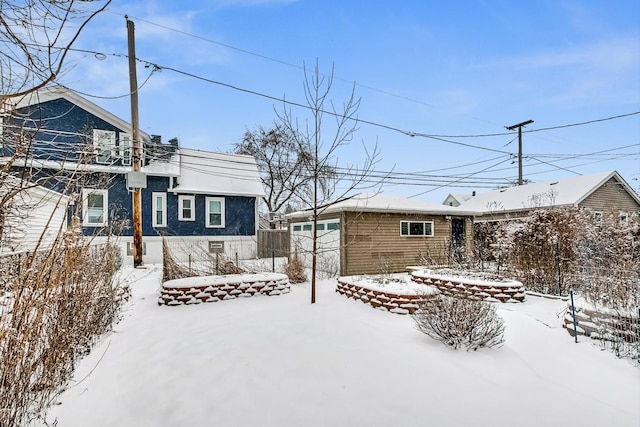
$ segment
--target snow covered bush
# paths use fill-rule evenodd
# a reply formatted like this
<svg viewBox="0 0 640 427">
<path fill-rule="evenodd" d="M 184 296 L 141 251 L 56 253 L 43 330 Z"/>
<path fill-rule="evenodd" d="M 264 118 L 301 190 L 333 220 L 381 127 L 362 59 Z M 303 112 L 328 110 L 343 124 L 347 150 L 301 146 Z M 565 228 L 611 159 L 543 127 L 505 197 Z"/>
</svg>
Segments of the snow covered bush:
<svg viewBox="0 0 640 427">
<path fill-rule="evenodd" d="M 577 283 L 582 283 L 583 295 L 588 302 L 620 310 L 627 310 L 637 308 L 640 304 L 640 224 L 637 214 L 629 214 L 624 222 L 620 221 L 615 218 L 608 218 L 601 227 L 595 227 L 581 240 L 575 244 L 575 260 L 576 268 L 571 278 L 573 286 L 578 287 Z"/>
<path fill-rule="evenodd" d="M 290 283 L 302 283 L 308 280 L 305 274 L 305 269 L 302 261 L 300 257 L 297 252 L 293 252 L 295 253 L 289 258 L 288 262 L 285 267 L 284 273 L 288 276 Z"/>
<path fill-rule="evenodd" d="M 417 310 L 411 315 L 418 329 L 430 337 L 456 349 L 464 346 L 469 350 L 476 350 L 482 347 L 491 347 L 499 345 L 504 342 L 504 321 L 497 313 L 495 307 L 490 303 L 475 299 L 452 297 L 440 294 L 421 301 Z"/>
<path fill-rule="evenodd" d="M 519 280 L 526 284 L 527 289 L 550 294 L 567 294 L 568 289 L 565 285 L 565 278 L 571 271 L 573 267 L 572 261 L 576 259 L 575 248 L 578 241 L 582 240 L 592 227 L 591 217 L 588 211 L 572 207 L 561 207 L 552 209 L 541 209 L 534 211 L 527 217 L 520 220 L 518 228 L 514 228 L 508 237 L 509 250 L 507 256 L 507 262 L 518 276 Z"/>
<path fill-rule="evenodd" d="M 119 246 L 109 243 L 95 246 L 81 241 L 63 243 L 59 238 L 51 249 L 26 254 L 18 259 L 20 264 L 16 270 L 16 274 L 7 278 L 9 291 L 0 307 L 0 426 L 25 425 L 40 417 L 53 402 L 73 373 L 76 360 L 89 352 L 96 338 L 109 331 L 120 318 L 121 308 L 130 295 L 129 287 L 116 279 L 116 274 L 121 262 Z"/>
</svg>

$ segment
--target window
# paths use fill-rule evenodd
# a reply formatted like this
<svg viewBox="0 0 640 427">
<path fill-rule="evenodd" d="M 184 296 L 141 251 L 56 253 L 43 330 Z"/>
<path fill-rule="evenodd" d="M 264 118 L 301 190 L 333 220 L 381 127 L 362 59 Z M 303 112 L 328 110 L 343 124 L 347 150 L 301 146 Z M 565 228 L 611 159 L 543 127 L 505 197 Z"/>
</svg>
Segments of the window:
<svg viewBox="0 0 640 427">
<path fill-rule="evenodd" d="M 108 190 L 88 189 L 84 189 L 82 193 L 83 201 L 83 225 L 88 226 L 106 226 L 108 221 Z"/>
<path fill-rule="evenodd" d="M 115 147 L 116 132 L 112 131 L 93 129 L 93 144 L 97 155 L 96 162 L 102 164 L 111 164 L 112 149 Z"/>
<path fill-rule="evenodd" d="M 293 228 L 294 233 L 296 231 L 300 231 L 302 230 L 302 226 L 300 225 L 294 225 Z"/>
<path fill-rule="evenodd" d="M 225 226 L 224 203 L 224 199 L 222 198 L 206 197 L 206 220 L 205 225 L 209 228 L 222 228 Z"/>
<path fill-rule="evenodd" d="M 625 227 L 627 226 L 629 222 L 628 219 L 628 214 L 624 212 L 620 212 L 619 217 L 619 225 Z"/>
<path fill-rule="evenodd" d="M 325 224 L 323 223 L 318 223 L 317 225 L 317 229 L 318 231 L 322 231 L 325 230 Z"/>
<path fill-rule="evenodd" d="M 303 231 L 311 231 L 312 229 L 312 224 L 303 224 Z"/>
<path fill-rule="evenodd" d="M 178 219 L 181 221 L 195 221 L 195 196 L 178 196 Z"/>
<path fill-rule="evenodd" d="M 122 166 L 130 166 L 132 163 L 132 140 L 131 135 L 124 133 L 120 133 L 119 138 L 120 136 L 120 155 L 122 159 Z"/>
<path fill-rule="evenodd" d="M 340 223 L 338 222 L 334 222 L 332 223 L 328 223 L 327 225 L 327 229 L 330 230 L 339 230 L 340 228 Z"/>
<path fill-rule="evenodd" d="M 603 214 L 604 213 L 600 212 L 597 211 L 593 213 L 593 221 L 595 226 L 598 227 L 602 226 Z"/>
<path fill-rule="evenodd" d="M 401 221 L 400 226 L 402 236 L 433 236 L 433 221 L 425 221 L 421 222 L 413 221 Z"/>
<path fill-rule="evenodd" d="M 126 248 L 127 256 L 133 256 L 134 249 L 133 244 L 134 243 L 129 241 L 127 242 L 126 243 Z M 146 242 L 143 242 L 143 246 L 142 249 L 143 255 L 146 255 L 147 254 L 146 249 Z"/>
<path fill-rule="evenodd" d="M 152 214 L 152 227 L 167 227 L 166 197 L 166 193 L 162 193 L 154 192 L 152 195 L 152 203 L 153 207 Z"/>
</svg>

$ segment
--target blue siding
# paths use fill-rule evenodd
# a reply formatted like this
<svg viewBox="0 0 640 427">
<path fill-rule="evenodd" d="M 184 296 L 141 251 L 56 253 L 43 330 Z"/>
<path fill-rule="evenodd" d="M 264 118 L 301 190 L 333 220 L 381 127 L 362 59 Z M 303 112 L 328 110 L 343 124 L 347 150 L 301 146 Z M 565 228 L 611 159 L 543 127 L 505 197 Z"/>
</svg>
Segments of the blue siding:
<svg viewBox="0 0 640 427">
<path fill-rule="evenodd" d="M 168 191 L 169 177 L 147 176 L 147 189 L 142 189 L 143 236 L 155 236 L 161 234 L 176 236 L 255 236 L 256 215 L 255 210 L 256 197 L 226 196 L 222 194 L 195 195 L 195 221 L 178 221 L 178 195 Z M 129 129 L 120 129 L 63 98 L 60 98 L 18 110 L 20 116 L 6 123 L 5 129 L 9 131 L 11 125 L 18 129 L 24 127 L 36 130 L 33 157 L 38 159 L 73 162 L 78 160 L 78 155 L 83 144 L 91 144 L 94 128 L 116 132 L 116 149 L 120 132 L 127 133 Z M 82 183 L 67 180 L 74 174 L 50 170 L 41 170 L 35 178 L 49 178 L 44 186 L 60 192 L 67 190 L 78 195 L 82 194 L 82 188 L 104 188 L 108 181 L 108 222 L 110 226 L 119 222 L 124 225 L 119 235 L 132 236 L 132 195 L 127 191 L 125 175 L 112 173 L 91 173 L 82 177 Z M 205 226 L 205 197 L 221 197 L 225 199 L 225 228 L 209 228 Z M 169 159 L 177 148 L 177 139 L 161 145 L 159 137 L 154 137 L 152 142 L 143 146 L 148 159 Z M 154 229 L 152 219 L 153 211 L 152 192 L 166 192 L 167 208 L 167 226 Z M 75 212 L 82 216 L 82 202 L 78 197 L 76 205 L 69 207 L 69 221 Z M 90 235 L 103 232 L 103 228 L 83 226 L 83 234 Z M 2 155 L 8 156 L 12 155 L 12 147 L 0 147 Z M 113 159 L 113 165 L 120 165 L 120 160 Z"/>
<path fill-rule="evenodd" d="M 213 195 L 195 195 L 195 221 L 178 221 L 178 195 L 168 191 L 169 178 L 149 176 L 147 180 L 147 188 L 142 190 L 142 220 L 143 224 L 142 231 L 144 236 L 168 235 L 175 236 L 254 236 L 256 220 L 255 209 L 256 197 Z M 109 223 L 128 219 L 127 224 L 122 231 L 122 236 L 130 236 L 134 233 L 131 224 L 132 214 L 132 195 L 127 190 L 124 175 L 115 175 L 109 188 L 108 200 L 109 204 Z M 206 210 L 205 197 L 223 197 L 225 201 L 225 228 L 206 228 L 205 223 Z M 166 194 L 167 206 L 167 227 L 153 227 L 153 211 L 152 196 L 153 192 L 161 192 Z M 100 231 L 101 227 L 84 227 L 84 235 L 90 235 Z"/>
<path fill-rule="evenodd" d="M 116 145 L 119 145 L 119 132 L 128 133 L 130 130 L 116 128 L 116 127 L 63 98 L 60 98 L 36 105 L 25 107 L 19 110 L 20 118 L 13 117 L 9 122 L 10 126 L 18 129 L 23 126 L 28 129 L 41 129 L 35 135 L 35 140 L 33 157 L 38 159 L 60 161 L 64 160 L 71 161 L 78 161 L 79 148 L 86 144 L 92 145 L 93 129 L 100 129 L 116 132 Z M 7 147 L 3 155 L 11 155 L 11 149 Z M 120 164 L 119 160 L 113 164 Z"/>
</svg>

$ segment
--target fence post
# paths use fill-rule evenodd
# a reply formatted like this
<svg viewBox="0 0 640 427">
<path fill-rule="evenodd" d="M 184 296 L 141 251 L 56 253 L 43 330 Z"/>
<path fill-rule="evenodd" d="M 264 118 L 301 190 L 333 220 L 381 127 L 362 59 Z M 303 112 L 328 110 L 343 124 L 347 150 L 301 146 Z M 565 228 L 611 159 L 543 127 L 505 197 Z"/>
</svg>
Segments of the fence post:
<svg viewBox="0 0 640 427">
<path fill-rule="evenodd" d="M 272 272 L 275 272 L 275 252 L 276 251 L 272 250 Z"/>
<path fill-rule="evenodd" d="M 560 253 L 559 246 L 559 239 L 556 235 L 555 242 L 555 249 L 556 259 L 557 275 L 558 295 L 561 296 L 562 294 L 562 288 L 561 267 Z"/>
<path fill-rule="evenodd" d="M 192 274 L 192 263 L 191 254 L 188 254 L 188 262 L 189 270 L 189 274 Z"/>
<path fill-rule="evenodd" d="M 578 343 L 577 333 L 577 325 L 575 313 L 575 309 L 573 291 L 572 289 L 570 292 L 571 301 L 572 317 L 573 321 L 574 339 L 575 343 Z"/>
</svg>

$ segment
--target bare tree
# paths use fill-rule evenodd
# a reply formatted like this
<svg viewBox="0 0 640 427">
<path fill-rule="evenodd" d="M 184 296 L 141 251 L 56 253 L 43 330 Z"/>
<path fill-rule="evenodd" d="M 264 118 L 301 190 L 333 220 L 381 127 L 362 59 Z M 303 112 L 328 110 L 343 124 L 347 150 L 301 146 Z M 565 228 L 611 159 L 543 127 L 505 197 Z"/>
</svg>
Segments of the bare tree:
<svg viewBox="0 0 640 427">
<path fill-rule="evenodd" d="M 0 80 L 1 84 L 0 101 L 10 97 L 22 96 L 37 90 L 56 80 L 63 70 L 63 66 L 70 50 L 88 23 L 108 6 L 111 0 L 95 1 L 69 0 L 33 0 L 26 2 L 18 0 L 11 0 L 0 3 Z"/>
<path fill-rule="evenodd" d="M 31 231 L 35 234 L 42 232 L 28 248 L 10 255 L 3 254 L 0 265 L 0 420 L 2 426 L 31 425 L 35 420 L 40 419 L 71 377 L 76 360 L 87 353 L 96 339 L 118 321 L 121 307 L 130 291 L 115 277 L 121 263 L 119 248 L 109 240 L 99 247 L 83 237 L 79 216 L 81 203 L 77 203 L 71 226 L 65 231 L 64 226 L 67 215 L 66 195 L 72 196 L 81 179 L 99 179 L 94 174 L 64 170 L 67 151 L 59 147 L 52 148 L 65 153 L 58 156 L 59 168 L 45 169 L 34 157 L 36 147 L 42 149 L 43 141 L 36 140 L 45 120 L 20 113 L 16 106 L 21 99 L 56 81 L 64 70 L 65 61 L 74 43 L 88 23 L 112 1 L 71 0 L 2 0 L 0 4 L 0 253 L 6 244 L 16 240 L 16 232 L 29 227 L 29 220 L 37 217 L 45 222 Z M 42 194 L 43 186 L 56 189 L 45 194 L 52 213 L 42 209 L 42 200 L 32 197 L 35 193 Z M 119 231 L 105 231 L 105 237 L 115 233 Z M 77 159 L 82 164 L 82 147 Z"/>
<path fill-rule="evenodd" d="M 311 115 L 303 120 L 294 116 L 290 109 L 286 108 L 277 116 L 294 138 L 301 152 L 311 153 L 305 166 L 310 178 L 307 184 L 299 187 L 296 192 L 301 201 L 308 207 L 313 225 L 312 242 L 311 303 L 316 303 L 316 287 L 318 244 L 317 222 L 319 217 L 326 209 L 355 191 L 361 190 L 366 186 L 375 186 L 381 182 L 372 182 L 373 168 L 378 161 L 379 151 L 376 143 L 369 151 L 363 143 L 364 152 L 361 166 L 349 165 L 338 167 L 337 156 L 339 150 L 350 143 L 358 129 L 357 125 L 358 121 L 357 114 L 360 104 L 360 98 L 355 97 L 355 84 L 347 100 L 338 108 L 330 98 L 333 82 L 333 66 L 330 75 L 321 74 L 317 60 L 313 72 L 309 73 L 305 67 L 304 90 L 307 108 Z M 327 116 L 334 121 L 328 124 L 324 120 Z"/>
<path fill-rule="evenodd" d="M 289 211 L 301 207 L 301 202 L 297 193 L 311 182 L 312 177 L 308 170 L 312 156 L 311 152 L 307 151 L 309 147 L 303 144 L 299 144 L 300 137 L 293 134 L 290 128 L 281 123 L 274 122 L 273 127 L 268 130 L 260 126 L 255 130 L 246 132 L 241 142 L 235 144 L 234 151 L 239 154 L 251 155 L 255 158 L 261 173 L 261 179 L 267 190 L 267 194 L 263 199 L 269 212 L 276 212 Z M 319 179 L 329 179 L 332 175 L 332 171 L 328 169 Z"/>
</svg>

